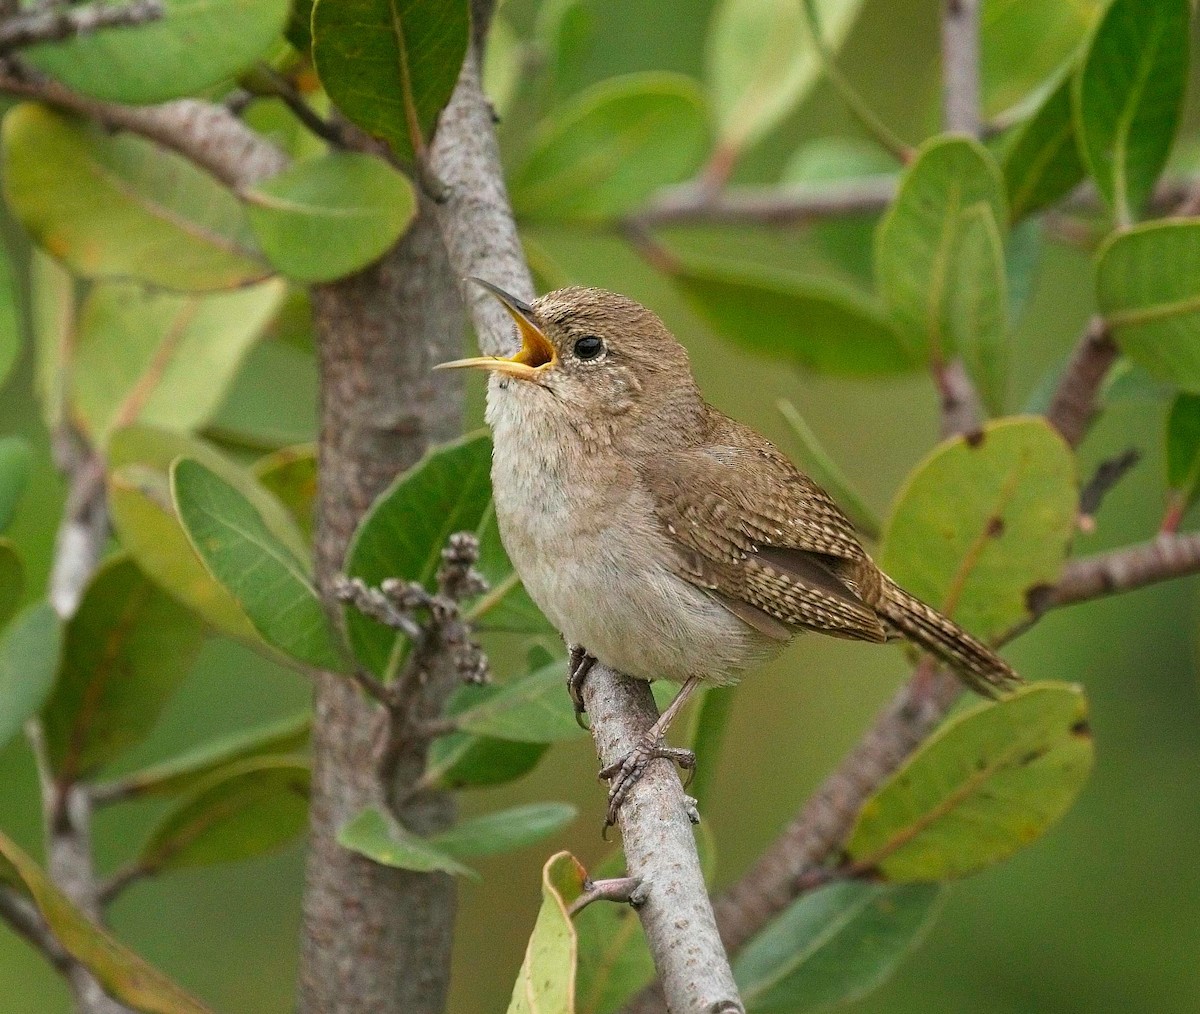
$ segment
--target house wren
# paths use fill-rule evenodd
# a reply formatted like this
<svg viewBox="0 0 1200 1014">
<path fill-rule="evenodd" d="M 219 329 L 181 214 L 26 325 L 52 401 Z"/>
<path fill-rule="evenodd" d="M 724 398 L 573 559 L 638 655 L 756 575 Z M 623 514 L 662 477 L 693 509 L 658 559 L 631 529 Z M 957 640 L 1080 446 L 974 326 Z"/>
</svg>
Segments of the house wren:
<svg viewBox="0 0 1200 1014">
<path fill-rule="evenodd" d="M 579 711 L 581 681 L 595 658 L 635 678 L 677 681 L 682 689 L 636 751 L 601 773 L 610 780 L 609 822 L 648 762 L 657 756 L 695 764 L 688 752 L 666 747 L 662 734 L 697 684 L 731 685 L 741 671 L 772 656 L 801 629 L 879 643 L 899 635 L 946 662 L 973 690 L 991 696 L 1020 682 L 1017 674 L 988 647 L 889 579 L 863 549 L 850 523 L 831 498 L 760 434 L 707 405 L 694 381 L 686 352 L 657 316 L 630 298 L 595 288 L 563 288 L 528 304 L 476 278 L 501 300 L 514 320 L 522 345 L 512 358 L 479 357 L 442 364 L 442 368 L 476 367 L 490 371 L 486 416 L 494 435 L 493 482 L 496 514 L 503 543 L 529 595 L 573 648 L 569 686 Z"/>
</svg>

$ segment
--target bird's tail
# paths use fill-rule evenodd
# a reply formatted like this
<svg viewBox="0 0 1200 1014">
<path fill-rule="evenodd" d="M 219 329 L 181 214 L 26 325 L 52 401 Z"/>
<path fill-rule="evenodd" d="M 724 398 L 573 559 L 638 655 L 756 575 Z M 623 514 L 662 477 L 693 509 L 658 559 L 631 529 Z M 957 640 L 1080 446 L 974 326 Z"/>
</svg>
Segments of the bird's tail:
<svg viewBox="0 0 1200 1014">
<path fill-rule="evenodd" d="M 953 669 L 969 688 L 989 698 L 995 698 L 1021 684 L 1021 678 L 1007 663 L 988 647 L 945 616 L 909 593 L 885 576 L 882 597 L 877 609 L 902 635 L 929 652 Z"/>
</svg>

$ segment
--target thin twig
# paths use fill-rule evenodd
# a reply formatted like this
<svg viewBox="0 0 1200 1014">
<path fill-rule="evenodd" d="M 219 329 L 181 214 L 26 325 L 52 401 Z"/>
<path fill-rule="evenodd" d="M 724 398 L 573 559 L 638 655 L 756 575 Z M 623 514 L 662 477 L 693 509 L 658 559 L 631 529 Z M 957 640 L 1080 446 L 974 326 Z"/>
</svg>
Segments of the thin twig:
<svg viewBox="0 0 1200 1014">
<path fill-rule="evenodd" d="M 942 20 L 943 94 L 944 123 L 948 130 L 979 138 L 981 130 L 981 108 L 979 0 L 945 0 Z"/>
<path fill-rule="evenodd" d="M 19 934 L 42 953 L 58 971 L 65 972 L 76 963 L 56 939 L 34 904 L 7 884 L 0 884 L 0 916 Z"/>
<path fill-rule="evenodd" d="M 569 906 L 568 915 L 573 917 L 589 905 L 598 901 L 605 901 L 630 904 L 636 908 L 643 901 L 641 880 L 634 877 L 621 877 L 595 881 L 587 880 L 584 884 L 584 892 Z"/>
<path fill-rule="evenodd" d="M 341 120 L 322 118 L 303 96 L 292 81 L 267 64 L 260 62 L 255 68 L 256 80 L 265 85 L 273 95 L 281 100 L 296 117 L 312 134 L 336 148 L 349 149 L 356 146 Z"/>
<path fill-rule="evenodd" d="M 1141 453 L 1135 448 L 1130 448 L 1123 453 L 1107 459 L 1100 463 L 1090 479 L 1081 490 L 1079 498 L 1079 530 L 1089 533 L 1095 530 L 1095 517 L 1108 493 L 1141 459 Z"/>
<path fill-rule="evenodd" d="M 6 16 L 0 22 L 0 54 L 6 54 L 18 49 L 46 42 L 60 41 L 106 28 L 127 27 L 144 24 L 161 18 L 164 12 L 162 0 L 131 0 L 127 3 L 118 5 L 96 3 L 78 7 L 61 4 L 39 7 Z"/>
<path fill-rule="evenodd" d="M 1098 395 L 1104 380 L 1118 355 L 1118 349 L 1103 319 L 1095 316 L 1089 323 L 1065 368 L 1047 411 L 1047 419 L 1072 446 L 1078 446 L 1098 411 Z"/>
</svg>

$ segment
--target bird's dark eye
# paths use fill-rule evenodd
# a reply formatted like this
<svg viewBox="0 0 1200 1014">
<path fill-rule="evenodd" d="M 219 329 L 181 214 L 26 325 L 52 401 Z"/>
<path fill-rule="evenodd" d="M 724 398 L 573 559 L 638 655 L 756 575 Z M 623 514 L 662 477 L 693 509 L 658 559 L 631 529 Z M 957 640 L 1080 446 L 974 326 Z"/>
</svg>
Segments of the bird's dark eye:
<svg viewBox="0 0 1200 1014">
<path fill-rule="evenodd" d="M 604 342 L 597 336 L 585 336 L 578 339 L 574 345 L 574 355 L 581 360 L 593 360 L 602 354 L 604 350 Z"/>
</svg>

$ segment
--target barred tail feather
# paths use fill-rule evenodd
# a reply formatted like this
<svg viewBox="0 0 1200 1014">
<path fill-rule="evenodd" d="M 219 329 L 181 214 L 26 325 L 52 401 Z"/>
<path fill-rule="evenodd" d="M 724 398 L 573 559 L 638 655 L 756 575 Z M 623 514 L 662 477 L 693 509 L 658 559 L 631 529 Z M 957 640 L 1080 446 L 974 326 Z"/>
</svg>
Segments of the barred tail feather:
<svg viewBox="0 0 1200 1014">
<path fill-rule="evenodd" d="M 882 597 L 877 609 L 901 634 L 951 667 L 969 688 L 992 699 L 1018 686 L 1022 681 L 1018 674 L 991 649 L 946 617 L 885 577 Z"/>
</svg>

